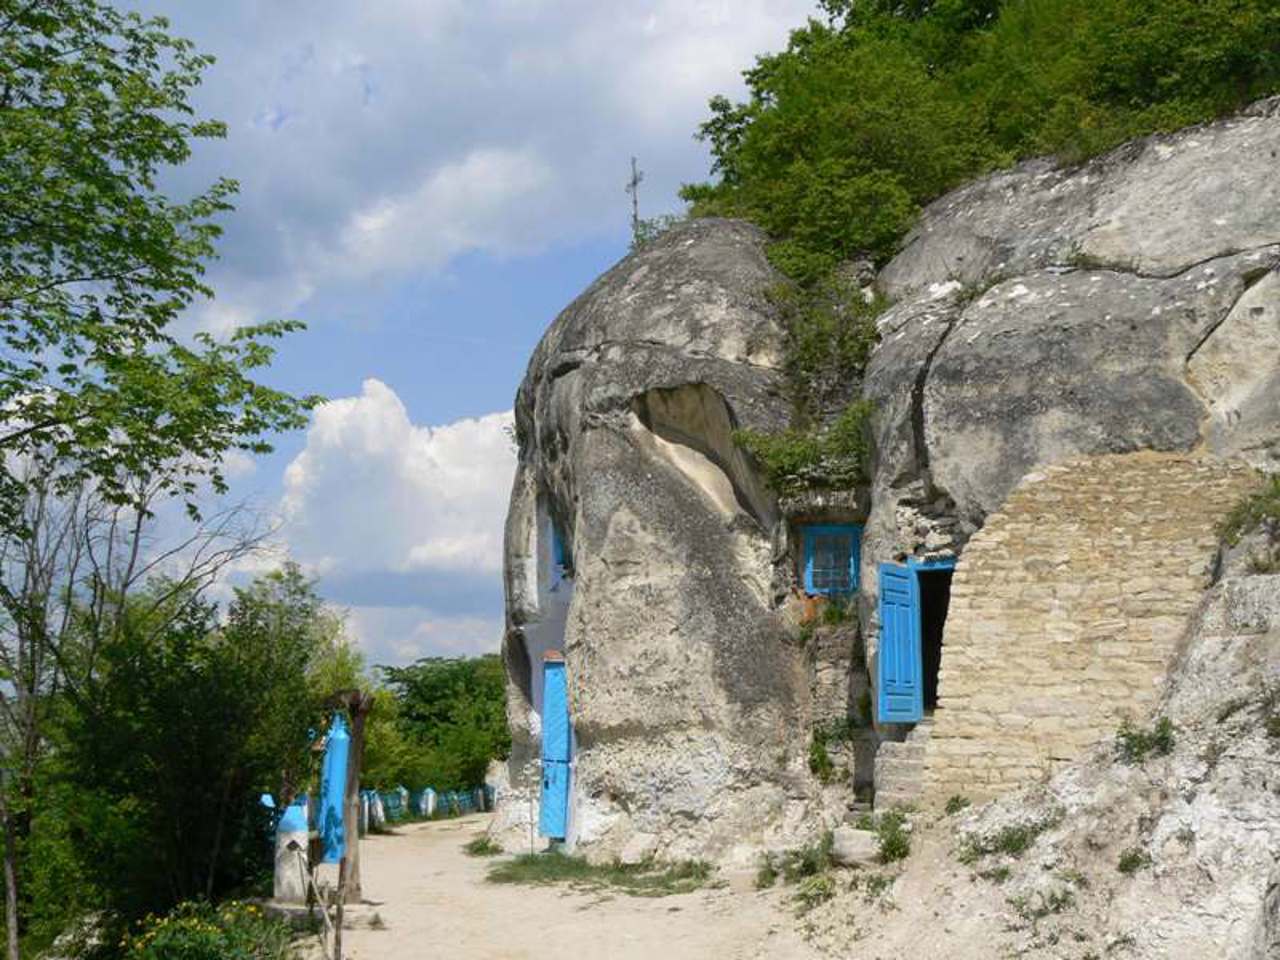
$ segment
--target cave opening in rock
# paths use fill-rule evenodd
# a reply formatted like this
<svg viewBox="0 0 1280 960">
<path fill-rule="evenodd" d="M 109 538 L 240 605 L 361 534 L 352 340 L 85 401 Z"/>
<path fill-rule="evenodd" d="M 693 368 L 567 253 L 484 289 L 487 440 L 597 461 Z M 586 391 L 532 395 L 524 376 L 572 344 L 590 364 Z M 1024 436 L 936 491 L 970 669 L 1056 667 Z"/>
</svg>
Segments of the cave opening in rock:
<svg viewBox="0 0 1280 960">
<path fill-rule="evenodd" d="M 948 610 L 953 569 L 925 569 L 917 570 L 920 610 L 920 638 L 922 662 L 923 706 L 925 712 L 931 711 L 937 706 L 939 670 L 941 662 L 944 627 Z"/>
<path fill-rule="evenodd" d="M 540 729 L 543 710 L 543 664 L 547 652 L 563 654 L 568 615 L 574 592 L 572 553 L 562 527 L 545 504 L 540 504 L 536 534 L 537 592 L 537 619 L 525 625 L 522 631 L 527 667 L 520 672 L 521 679 L 527 678 L 526 696 L 532 709 L 534 729 Z"/>
</svg>

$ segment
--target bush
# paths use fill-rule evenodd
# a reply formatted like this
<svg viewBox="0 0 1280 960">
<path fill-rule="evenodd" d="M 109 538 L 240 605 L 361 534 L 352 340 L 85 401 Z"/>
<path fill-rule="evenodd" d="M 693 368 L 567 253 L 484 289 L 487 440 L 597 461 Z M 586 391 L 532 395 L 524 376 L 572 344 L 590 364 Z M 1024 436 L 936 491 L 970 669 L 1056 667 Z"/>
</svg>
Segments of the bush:
<svg viewBox="0 0 1280 960">
<path fill-rule="evenodd" d="M 1135 727 L 1128 718 L 1123 721 L 1118 731 L 1115 748 L 1118 758 L 1123 762 L 1130 765 L 1143 763 L 1150 756 L 1166 756 L 1171 753 L 1175 743 L 1174 726 L 1167 717 L 1162 717 L 1155 724 L 1151 730 Z"/>
<path fill-rule="evenodd" d="M 962 811 L 970 806 L 970 800 L 964 796 L 958 795 L 953 795 L 947 801 L 944 808 L 947 815 L 954 815 Z"/>
<path fill-rule="evenodd" d="M 293 956 L 291 928 L 284 921 L 267 917 L 257 905 L 234 902 L 225 903 L 220 906 L 189 902 L 180 905 L 166 916 L 146 920 L 135 935 L 126 937 L 122 943 L 126 960 L 284 960 Z"/>
<path fill-rule="evenodd" d="M 876 830 L 879 847 L 879 855 L 881 862 L 886 864 L 905 859 L 910 853 L 911 848 L 910 835 L 906 828 L 906 818 L 903 814 L 891 811 L 880 817 L 876 825 Z"/>
<path fill-rule="evenodd" d="M 869 421 L 873 408 L 869 402 L 858 401 L 850 404 L 828 429 L 792 428 L 778 434 L 769 434 L 748 430 L 735 431 L 733 439 L 763 465 L 766 482 L 781 494 L 798 494 L 810 489 L 848 488 L 866 484 L 869 480 Z"/>
<path fill-rule="evenodd" d="M 794 899 L 799 906 L 799 910 L 802 914 L 835 896 L 835 881 L 829 873 L 824 873 L 806 877 L 797 885 Z"/>
<path fill-rule="evenodd" d="M 784 880 L 788 884 L 796 883 L 804 878 L 826 873 L 833 867 L 832 851 L 834 843 L 834 837 L 831 831 L 826 831 L 816 842 L 796 850 L 790 851 L 783 855 L 779 866 Z"/>
<path fill-rule="evenodd" d="M 1280 7 L 1271 0 L 978 0 L 974 1 L 824 0 L 825 21 L 813 19 L 792 34 L 786 51 L 761 57 L 745 75 L 749 97 L 741 104 L 716 96 L 699 134 L 710 145 L 715 182 L 686 186 L 681 193 L 695 215 L 746 216 L 775 236 L 771 257 L 783 272 L 805 283 L 824 277 L 838 261 L 867 253 L 881 263 L 894 253 L 920 206 L 970 177 L 1028 156 L 1052 152 L 1073 163 L 1133 137 L 1209 119 L 1280 88 Z"/>
</svg>

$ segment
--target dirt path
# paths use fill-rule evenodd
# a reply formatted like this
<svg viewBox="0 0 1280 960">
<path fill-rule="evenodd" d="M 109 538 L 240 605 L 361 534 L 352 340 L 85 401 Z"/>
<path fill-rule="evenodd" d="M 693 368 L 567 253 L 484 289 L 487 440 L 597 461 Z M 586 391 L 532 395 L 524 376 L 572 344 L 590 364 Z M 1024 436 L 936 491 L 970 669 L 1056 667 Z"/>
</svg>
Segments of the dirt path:
<svg viewBox="0 0 1280 960">
<path fill-rule="evenodd" d="M 352 960 L 408 960 L 446 956 L 451 960 L 550 960 L 604 958 L 615 960 L 812 960 L 817 956 L 794 933 L 794 923 L 776 894 L 723 888 L 660 898 L 640 898 L 619 894 L 577 892 L 562 886 L 531 887 L 488 884 L 484 878 L 493 858 L 471 858 L 462 852 L 463 844 L 483 831 L 488 817 L 478 816 L 402 827 L 394 835 L 366 837 L 362 842 L 362 873 L 366 900 L 345 932 L 345 955 Z"/>
</svg>

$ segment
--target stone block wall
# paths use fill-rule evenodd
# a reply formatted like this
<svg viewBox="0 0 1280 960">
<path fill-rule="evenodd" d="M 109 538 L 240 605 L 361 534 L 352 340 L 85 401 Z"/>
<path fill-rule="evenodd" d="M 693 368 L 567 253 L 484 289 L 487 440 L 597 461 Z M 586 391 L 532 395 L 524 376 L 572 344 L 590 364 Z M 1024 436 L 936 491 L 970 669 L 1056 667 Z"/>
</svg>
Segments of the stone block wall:
<svg viewBox="0 0 1280 960">
<path fill-rule="evenodd" d="M 1145 452 L 1085 458 L 1049 467 L 1027 476 L 966 546 L 954 575 L 939 678 L 939 699 L 925 761 L 924 790 L 931 802 L 959 793 L 976 799 L 996 795 L 1049 773 L 1116 729 L 1121 717 L 1147 720 L 1172 654 L 1189 617 L 1210 581 L 1217 545 L 1216 524 L 1257 480 L 1248 467 L 1219 460 Z"/>
</svg>

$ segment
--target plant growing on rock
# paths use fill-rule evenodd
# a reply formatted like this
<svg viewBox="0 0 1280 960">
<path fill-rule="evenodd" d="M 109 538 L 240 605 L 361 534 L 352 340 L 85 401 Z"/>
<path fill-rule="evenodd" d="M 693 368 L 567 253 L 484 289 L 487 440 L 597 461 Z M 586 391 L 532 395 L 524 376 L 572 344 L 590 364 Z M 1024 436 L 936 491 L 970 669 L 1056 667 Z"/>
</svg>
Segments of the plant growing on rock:
<svg viewBox="0 0 1280 960">
<path fill-rule="evenodd" d="M 783 494 L 796 494 L 812 489 L 856 487 L 867 483 L 870 452 L 869 422 L 874 408 L 868 402 L 856 401 L 845 408 L 828 428 L 791 428 L 775 435 L 751 430 L 735 430 L 733 439 L 763 465 L 766 480 L 773 489 Z"/>
<path fill-rule="evenodd" d="M 1276 526 L 1280 524 L 1280 474 L 1275 474 L 1266 479 L 1262 487 L 1240 501 L 1222 522 L 1219 532 L 1223 539 L 1233 545 L 1237 543 L 1247 534 L 1266 525 Z"/>
<path fill-rule="evenodd" d="M 1131 847 L 1124 850 L 1119 857 L 1117 868 L 1120 873 L 1129 876 L 1146 867 L 1151 865 L 1152 859 L 1146 851 L 1137 847 Z"/>
<path fill-rule="evenodd" d="M 1018 858 L 1033 845 L 1038 836 L 1060 823 L 1063 816 L 1059 810 L 1029 821 L 1005 826 L 990 834 L 970 833 L 963 838 L 957 851 L 957 858 L 964 864 L 973 863 L 983 857 L 999 853 Z"/>
<path fill-rule="evenodd" d="M 911 849 L 911 840 L 905 814 L 897 811 L 890 811 L 879 817 L 875 827 L 879 849 L 880 862 L 887 864 L 902 860 L 909 856 Z"/>
<path fill-rule="evenodd" d="M 879 300 L 868 301 L 857 284 L 833 276 L 806 286 L 784 283 L 769 292 L 786 334 L 785 372 L 792 409 L 792 426 L 778 434 L 739 429 L 733 439 L 762 464 L 767 482 L 780 493 L 792 495 L 813 489 L 846 489 L 867 483 L 870 453 L 869 424 L 872 405 L 857 399 L 865 366 L 878 339 L 875 319 L 885 305 Z"/>
<path fill-rule="evenodd" d="M 1149 756 L 1166 756 L 1172 752 L 1175 742 L 1175 730 L 1170 718 L 1162 717 L 1149 729 L 1138 728 L 1126 717 L 1117 732 L 1115 748 L 1118 759 L 1122 762 L 1130 765 L 1143 764 Z"/>
<path fill-rule="evenodd" d="M 798 906 L 798 913 L 802 914 L 834 897 L 836 891 L 835 882 L 830 873 L 825 872 L 803 878 L 798 884 L 793 898 Z"/>
</svg>

